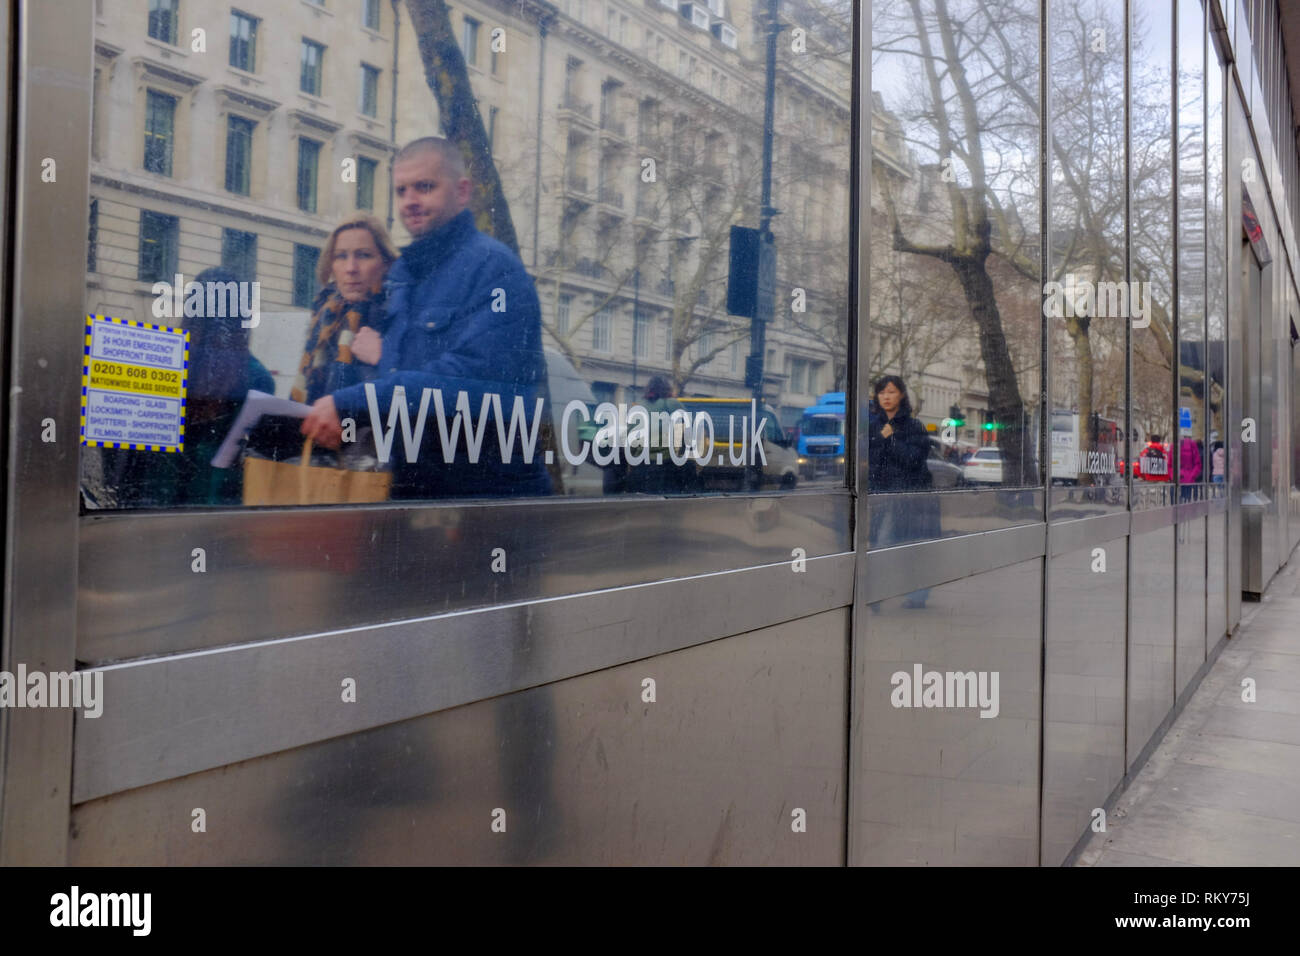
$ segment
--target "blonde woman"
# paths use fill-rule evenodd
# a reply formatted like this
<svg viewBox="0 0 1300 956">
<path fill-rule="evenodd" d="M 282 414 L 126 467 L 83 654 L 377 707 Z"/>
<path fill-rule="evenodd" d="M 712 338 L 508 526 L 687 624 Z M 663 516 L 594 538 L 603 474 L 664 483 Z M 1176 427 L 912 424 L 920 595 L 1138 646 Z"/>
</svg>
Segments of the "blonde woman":
<svg viewBox="0 0 1300 956">
<path fill-rule="evenodd" d="M 317 270 L 322 289 L 313 305 L 314 316 L 290 398 L 309 404 L 341 388 L 362 383 L 374 377 L 381 352 L 381 339 L 388 320 L 383 284 L 389 268 L 399 255 L 381 222 L 367 213 L 357 213 L 339 224 L 327 240 Z"/>
</svg>

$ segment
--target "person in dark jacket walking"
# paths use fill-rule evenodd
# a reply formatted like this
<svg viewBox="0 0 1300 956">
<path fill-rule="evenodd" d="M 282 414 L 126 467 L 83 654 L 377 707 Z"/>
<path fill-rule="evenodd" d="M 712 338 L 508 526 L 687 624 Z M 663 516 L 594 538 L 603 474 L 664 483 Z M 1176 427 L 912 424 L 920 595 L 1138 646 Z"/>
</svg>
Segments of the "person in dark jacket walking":
<svg viewBox="0 0 1300 956">
<path fill-rule="evenodd" d="M 540 307 L 533 281 L 510 248 L 477 230 L 469 204 L 472 188 L 459 147 L 447 140 L 430 137 L 408 143 L 395 158 L 393 182 L 401 219 L 414 239 L 388 274 L 388 328 L 383 336 L 378 378 L 374 382 L 347 386 L 316 400 L 301 432 L 327 448 L 341 444 L 341 417 L 370 422 L 367 388 L 375 387 L 378 421 L 386 434 L 395 388 L 402 387 L 414 433 L 424 388 L 440 390 L 444 412 L 441 421 L 432 396 L 427 407 L 427 426 L 415 461 L 408 463 L 400 428 L 392 438 L 393 498 L 423 498 L 546 495 L 551 489 L 539 438 L 545 411 L 538 415 L 537 401 L 544 398 L 546 368 L 541 336 Z M 467 412 L 456 422 L 457 405 Z"/>
<path fill-rule="evenodd" d="M 236 468 L 214 468 L 210 462 L 228 433 L 250 389 L 273 393 L 275 381 L 264 365 L 250 353 L 249 332 L 236 314 L 228 315 L 223 307 L 218 315 L 204 313 L 184 319 L 189 335 L 189 359 L 183 451 L 176 453 L 118 451 L 111 461 L 119 507 L 159 507 L 237 505 L 242 501 L 242 472 Z M 201 271 L 193 280 L 206 291 L 205 302 L 211 304 L 221 295 L 212 289 L 233 288 L 240 280 L 231 270 L 215 267 Z"/>
<path fill-rule="evenodd" d="M 869 493 L 876 494 L 931 491 L 933 483 L 928 466 L 930 439 L 922 423 L 913 417 L 905 383 L 898 375 L 885 375 L 874 384 L 872 397 L 879 411 L 869 422 Z M 870 503 L 871 516 L 869 534 L 871 547 L 880 548 L 938 537 L 940 533 L 938 500 L 907 498 L 878 498 Z M 923 607 L 928 597 L 929 589 L 921 589 L 910 594 L 904 603 L 904 607 Z"/>
</svg>

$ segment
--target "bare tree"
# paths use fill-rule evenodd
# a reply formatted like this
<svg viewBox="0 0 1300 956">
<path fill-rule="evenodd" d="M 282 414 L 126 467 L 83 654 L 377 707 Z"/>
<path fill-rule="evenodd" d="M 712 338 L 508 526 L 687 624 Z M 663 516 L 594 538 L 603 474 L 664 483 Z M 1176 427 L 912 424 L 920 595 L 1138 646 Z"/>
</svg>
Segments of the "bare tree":
<svg viewBox="0 0 1300 956">
<path fill-rule="evenodd" d="M 502 242 L 519 255 L 519 246 L 513 222 L 469 77 L 463 54 L 456 40 L 446 3 L 442 0 L 406 0 L 418 42 L 426 80 L 436 99 L 446 137 L 459 145 L 464 153 L 469 177 L 475 186 L 471 205 L 479 228 Z"/>
<path fill-rule="evenodd" d="M 945 262 L 957 277 L 969 315 L 976 326 L 991 410 L 1000 428 L 1004 482 L 1020 485 L 1030 479 L 1036 439 L 1025 426 L 1026 407 L 1003 323 L 1003 314 L 990 268 L 990 257 L 998 256 L 1036 285 L 1039 280 L 1036 238 L 1031 231 L 1034 218 L 1022 214 L 1032 207 L 1037 188 L 1034 159 L 1038 112 L 1023 108 L 1017 88 L 1037 90 L 1038 61 L 1022 51 L 1036 49 L 1038 34 L 1037 6 L 1028 14 L 1022 4 L 992 0 L 962 4 L 961 16 L 951 14 L 948 0 L 906 0 L 906 11 L 876 20 L 876 55 L 897 57 L 920 72 L 906 110 L 914 131 L 925 126 L 923 145 L 940 160 L 947 205 L 942 227 L 944 239 L 921 242 L 916 236 L 916 217 L 898 208 L 896 175 L 877 164 L 888 227 L 896 250 Z M 939 231 L 934 222 L 937 212 L 929 213 L 930 232 Z M 1038 289 L 1029 288 L 1026 297 L 1036 300 Z M 1003 295 L 1015 287 L 1002 284 Z M 1015 197 L 1024 197 L 1018 209 Z"/>
</svg>

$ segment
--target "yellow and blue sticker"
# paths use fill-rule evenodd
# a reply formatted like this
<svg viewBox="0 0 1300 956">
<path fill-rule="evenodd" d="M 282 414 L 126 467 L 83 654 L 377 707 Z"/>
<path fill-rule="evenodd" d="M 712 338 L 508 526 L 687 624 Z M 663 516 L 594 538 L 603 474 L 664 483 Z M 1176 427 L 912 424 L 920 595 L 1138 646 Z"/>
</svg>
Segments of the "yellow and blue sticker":
<svg viewBox="0 0 1300 956">
<path fill-rule="evenodd" d="M 189 333 L 183 329 L 99 315 L 87 315 L 81 392 L 80 441 L 85 446 L 146 451 L 178 452 L 184 449 L 186 398 L 189 364 Z"/>
</svg>

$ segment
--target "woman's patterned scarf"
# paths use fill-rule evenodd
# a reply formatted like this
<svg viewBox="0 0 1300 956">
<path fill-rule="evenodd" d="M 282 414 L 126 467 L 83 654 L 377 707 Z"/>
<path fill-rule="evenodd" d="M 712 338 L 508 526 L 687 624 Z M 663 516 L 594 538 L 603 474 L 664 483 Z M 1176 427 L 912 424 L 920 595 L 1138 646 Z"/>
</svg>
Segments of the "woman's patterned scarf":
<svg viewBox="0 0 1300 956">
<path fill-rule="evenodd" d="M 377 326 L 370 316 L 383 314 L 382 296 L 375 292 L 363 301 L 350 303 L 331 286 L 324 291 L 324 302 L 317 309 L 290 396 L 296 402 L 306 402 L 309 395 L 320 395 L 326 391 L 327 376 L 332 363 L 352 364 L 353 359 L 350 346 L 358 330 L 365 325 Z"/>
</svg>

